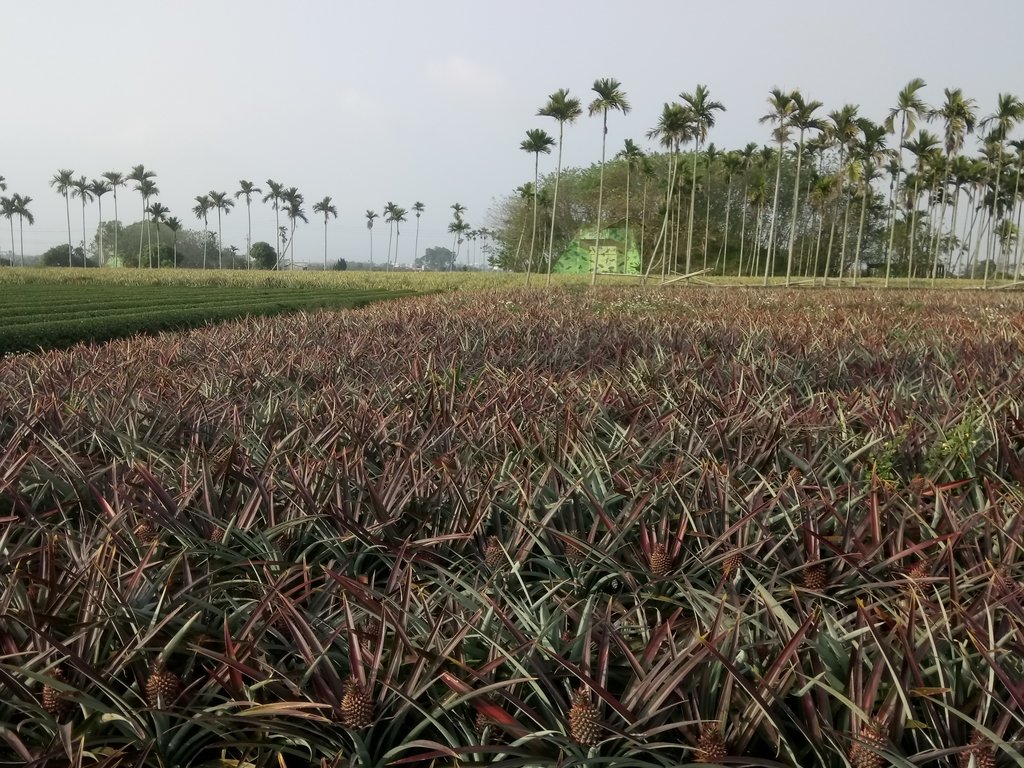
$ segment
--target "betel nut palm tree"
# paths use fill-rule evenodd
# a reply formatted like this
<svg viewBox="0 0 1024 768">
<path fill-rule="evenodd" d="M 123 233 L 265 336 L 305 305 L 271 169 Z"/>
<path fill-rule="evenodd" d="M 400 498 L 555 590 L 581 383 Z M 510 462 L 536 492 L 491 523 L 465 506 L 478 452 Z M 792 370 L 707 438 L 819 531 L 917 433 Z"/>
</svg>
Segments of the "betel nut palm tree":
<svg viewBox="0 0 1024 768">
<path fill-rule="evenodd" d="M 611 78 L 603 78 L 595 81 L 591 89 L 597 94 L 588 107 L 588 115 L 593 116 L 600 113 L 602 120 L 602 149 L 599 179 L 599 190 L 595 239 L 595 250 L 592 268 L 591 285 L 595 287 L 600 257 L 600 245 L 602 221 L 602 213 L 607 131 L 607 117 L 609 111 L 617 111 L 624 115 L 629 113 L 631 108 L 620 82 Z"/>
</svg>

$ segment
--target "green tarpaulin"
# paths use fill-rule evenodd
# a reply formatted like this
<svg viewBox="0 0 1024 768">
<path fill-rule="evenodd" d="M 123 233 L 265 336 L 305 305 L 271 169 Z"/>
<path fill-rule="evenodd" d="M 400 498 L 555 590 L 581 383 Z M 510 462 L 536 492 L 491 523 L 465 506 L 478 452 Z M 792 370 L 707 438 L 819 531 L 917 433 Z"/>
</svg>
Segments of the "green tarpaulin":
<svg viewBox="0 0 1024 768">
<path fill-rule="evenodd" d="M 632 227 L 627 241 L 625 228 L 610 227 L 602 229 L 599 242 L 600 251 L 597 257 L 598 273 L 607 273 L 640 275 L 640 256 L 636 246 Z M 560 257 L 552 270 L 557 273 L 588 273 L 592 271 L 597 243 L 596 230 L 592 228 L 581 230 Z"/>
</svg>

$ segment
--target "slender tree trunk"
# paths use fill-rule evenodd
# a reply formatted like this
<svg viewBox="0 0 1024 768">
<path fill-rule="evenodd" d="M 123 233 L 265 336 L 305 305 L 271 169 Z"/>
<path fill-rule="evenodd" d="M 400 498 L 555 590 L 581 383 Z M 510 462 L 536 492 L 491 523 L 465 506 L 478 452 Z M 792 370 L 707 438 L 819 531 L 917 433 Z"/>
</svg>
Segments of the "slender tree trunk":
<svg viewBox="0 0 1024 768">
<path fill-rule="evenodd" d="M 328 268 L 327 261 L 328 263 L 328 228 L 327 215 L 325 212 L 324 225 L 324 271 L 326 272 Z"/>
<path fill-rule="evenodd" d="M 697 179 L 697 162 L 702 142 L 698 136 L 693 155 L 692 173 L 687 231 L 685 262 L 685 271 L 688 276 L 691 271 L 692 238 L 695 206 L 695 198 Z"/>
<path fill-rule="evenodd" d="M 25 267 L 25 258 L 23 238 L 23 216 L 19 213 L 19 239 L 20 243 L 21 263 L 21 267 Z"/>
<path fill-rule="evenodd" d="M 830 275 L 831 263 L 836 225 L 838 217 L 838 198 L 830 222 L 830 230 L 826 254 L 826 258 L 825 269 L 823 275 L 823 287 L 827 287 L 827 282 Z"/>
<path fill-rule="evenodd" d="M 413 265 L 415 265 L 415 261 L 419 258 L 418 253 L 418 239 L 420 220 L 420 215 L 421 214 L 417 213 L 416 218 L 416 229 L 414 241 L 414 256 Z"/>
<path fill-rule="evenodd" d="M 392 220 L 389 224 L 389 235 L 388 248 L 386 262 L 386 272 L 390 272 L 391 262 L 391 251 L 393 239 L 394 223 Z"/>
<path fill-rule="evenodd" d="M 894 178 L 890 186 L 890 206 L 889 225 L 890 229 L 886 259 L 886 273 L 884 287 L 888 288 L 890 281 L 891 265 L 894 247 L 896 211 L 896 202 L 899 192 L 899 186 L 902 169 L 902 155 L 905 132 L 906 113 L 904 112 L 901 118 L 901 126 L 898 140 L 899 144 L 896 151 L 897 157 L 897 170 Z"/>
<path fill-rule="evenodd" d="M 712 187 L 711 165 L 709 160 L 707 174 L 706 203 L 705 228 L 703 247 L 703 269 L 707 270 L 707 261 L 709 241 L 710 225 L 710 214 Z"/>
<path fill-rule="evenodd" d="M 916 230 L 918 187 L 918 181 L 916 173 L 915 178 L 911 203 L 910 227 L 908 249 L 908 266 L 907 287 L 910 288 L 912 279 L 914 274 L 914 253 Z"/>
<path fill-rule="evenodd" d="M 177 250 L 176 235 L 176 231 L 173 232 L 173 265 L 174 269 L 177 269 Z"/>
<path fill-rule="evenodd" d="M 626 185 L 625 229 L 624 242 L 624 260 L 625 258 L 624 268 L 628 271 L 629 253 L 629 229 L 630 207 L 630 179 L 631 171 L 630 160 L 627 156 L 626 161 L 627 174 Z"/>
<path fill-rule="evenodd" d="M 118 238 L 119 222 L 117 198 L 117 185 L 112 185 L 113 189 L 114 205 L 115 209 L 114 232 L 114 258 L 120 267 L 119 259 Z"/>
<path fill-rule="evenodd" d="M 666 188 L 666 196 L 665 209 L 659 234 L 652 249 L 654 254 L 648 263 L 644 278 L 644 283 L 648 279 L 655 263 L 659 243 L 662 247 L 662 264 L 663 280 L 667 257 L 669 213 L 671 209 L 672 187 L 676 170 L 676 160 L 678 152 L 678 146 L 673 146 L 670 150 L 668 176 Z"/>
<path fill-rule="evenodd" d="M 1017 259 L 1021 237 L 1020 228 L 1020 217 L 1018 213 L 1015 240 L 1013 247 L 1007 250 L 1007 259 L 1006 270 L 1008 275 L 1013 274 L 1012 282 L 1016 282 L 1017 278 L 1018 264 Z M 1021 170 L 1021 166 L 1018 162 L 1011 205 L 1008 214 L 1007 219 L 1012 222 L 1013 220 L 1014 209 L 1018 207 L 1018 200 L 1020 184 Z M 1013 264 L 1013 270 L 1011 274 L 1010 266 L 1011 252 L 1014 259 Z"/>
<path fill-rule="evenodd" d="M 534 256 L 537 224 L 539 169 L 539 152 L 535 154 L 535 179 L 533 191 L 533 206 L 530 248 L 526 276 L 526 286 L 529 287 Z M 453 242 L 453 255 L 455 250 Z"/>
<path fill-rule="evenodd" d="M 156 231 L 157 229 L 157 254 L 156 265 L 158 268 L 161 266 L 160 261 L 161 243 L 160 222 L 157 222 Z"/>
<path fill-rule="evenodd" d="M 102 205 L 102 197 L 98 195 L 97 197 L 99 222 L 98 227 L 98 258 L 97 265 L 101 266 L 105 263 L 103 244 L 103 228 Z"/>
<path fill-rule="evenodd" d="M 558 151 L 556 169 L 556 177 L 553 196 L 550 231 L 548 249 L 546 287 L 550 287 L 552 276 L 552 270 L 554 258 L 553 243 L 560 177 L 560 173 L 562 158 L 562 150 L 564 130 L 564 123 L 559 120 L 559 130 Z"/>
<path fill-rule="evenodd" d="M 958 184 L 954 183 L 954 189 L 953 206 L 951 220 L 951 248 L 954 247 L 956 239 L 956 224 L 958 215 L 960 192 L 960 188 Z M 951 262 L 951 271 L 955 272 L 955 269 Z"/>
<path fill-rule="evenodd" d="M 641 274 L 645 274 L 644 269 L 645 243 L 646 217 L 648 181 L 646 174 L 645 175 L 642 196 L 641 225 L 640 244 L 639 248 L 640 264 L 640 270 Z"/>
<path fill-rule="evenodd" d="M 369 250 L 370 258 L 370 271 L 373 272 L 373 231 L 372 226 L 368 228 L 370 241 L 370 252 Z"/>
<path fill-rule="evenodd" d="M 600 255 L 601 225 L 603 198 L 603 179 L 606 151 L 607 123 L 607 109 L 603 109 L 603 125 L 601 165 L 599 177 L 599 194 L 597 216 L 597 230 L 595 236 L 595 252 L 591 278 L 591 287 L 596 286 L 596 282 Z"/>
<path fill-rule="evenodd" d="M 722 274 L 724 274 L 727 261 L 730 230 L 730 220 L 732 200 L 733 173 L 728 174 L 727 189 L 726 214 L 724 229 L 724 239 L 721 251 Z M 716 274 L 718 272 L 716 264 Z"/>
<path fill-rule="evenodd" d="M 748 199 L 749 187 L 749 179 L 745 172 L 743 195 L 742 193 L 741 222 L 740 246 L 739 263 L 737 277 L 742 278 L 745 244 L 745 234 L 749 210 L 749 203 Z"/>
<path fill-rule="evenodd" d="M 866 214 L 866 209 L 869 189 L 865 188 L 862 192 L 862 202 L 855 253 L 856 266 L 853 273 L 853 286 L 856 287 L 861 263 L 861 250 Z"/>
<path fill-rule="evenodd" d="M 13 215 L 9 217 L 9 221 L 12 247 L 11 252 L 11 266 L 13 267 L 15 263 L 15 256 L 16 252 L 15 247 L 15 241 L 13 225 Z"/>
<path fill-rule="evenodd" d="M 86 201 L 83 193 L 82 200 L 82 208 L 83 242 L 83 267 L 87 266 L 87 244 L 86 221 Z"/>
<path fill-rule="evenodd" d="M 248 195 L 246 195 L 247 209 L 247 263 L 246 261 L 247 270 L 251 270 L 251 201 Z"/>
<path fill-rule="evenodd" d="M 786 287 L 790 287 L 794 247 L 796 236 L 799 205 L 799 195 L 801 167 L 804 139 L 804 129 L 801 129 L 799 133 L 795 182 L 793 200 L 793 211 L 791 217 L 791 229 L 788 247 L 787 262 Z"/>
<path fill-rule="evenodd" d="M 840 259 L 838 279 L 838 286 L 841 288 L 846 266 L 845 258 L 846 254 L 846 248 L 848 237 L 848 230 L 849 216 L 852 198 L 848 197 L 845 204 L 844 209 L 843 229 L 842 234 L 840 248 Z"/>
<path fill-rule="evenodd" d="M 937 275 L 937 271 L 941 246 L 942 234 L 942 230 L 944 223 L 946 205 L 948 196 L 944 195 L 940 208 L 940 212 L 937 233 L 935 240 L 932 269 L 931 274 L 931 287 L 934 288 Z"/>
<path fill-rule="evenodd" d="M 207 268 L 208 236 L 208 220 L 204 215 L 203 248 L 203 270 L 205 271 Z M 278 246 L 280 249 L 280 238 L 278 238 Z"/>
<path fill-rule="evenodd" d="M 72 259 L 73 249 L 71 237 L 70 212 L 68 192 L 65 192 L 66 211 L 68 230 L 68 241 L 69 249 L 68 253 L 69 259 L 69 268 L 73 266 Z"/>
<path fill-rule="evenodd" d="M 768 247 L 765 266 L 763 286 L 768 286 L 769 271 L 773 265 L 774 249 L 775 223 L 777 218 L 781 176 L 781 168 L 784 144 L 780 140 L 779 145 L 779 155 L 777 165 L 777 170 L 768 241 Z"/>
<path fill-rule="evenodd" d="M 398 259 L 400 232 L 400 224 L 396 221 L 395 228 L 395 264 L 396 270 L 398 265 Z"/>
<path fill-rule="evenodd" d="M 279 270 L 284 257 L 282 252 L 281 231 L 279 216 L 279 202 L 275 200 L 274 207 L 275 213 L 276 235 L 275 240 L 277 248 L 277 255 L 275 263 L 275 270 Z M 372 231 L 371 233 L 371 271 L 372 269 Z M 205 245 L 204 247 L 204 265 L 205 263 Z"/>
<path fill-rule="evenodd" d="M 1001 160 L 997 163 L 997 171 L 995 185 L 993 192 L 993 204 L 991 217 L 993 224 L 990 234 L 990 244 L 994 239 L 996 247 L 998 244 L 999 222 L 999 194 L 1001 186 L 1001 179 L 1002 163 Z M 996 271 L 998 275 L 998 250 L 990 245 L 990 258 L 986 263 L 986 267 L 983 282 L 983 288 L 988 288 L 989 264 L 990 261 L 995 261 Z M 1000 156 L 1002 152 L 1002 146 L 1000 143 L 999 148 Z"/>
<path fill-rule="evenodd" d="M 146 209 L 146 198 L 143 196 L 142 201 L 143 210 L 140 225 L 140 238 L 138 254 L 138 266 L 141 270 L 143 264 L 142 259 L 143 243 L 145 231 Z"/>
<path fill-rule="evenodd" d="M 812 271 L 812 285 L 816 285 L 817 281 L 821 245 L 825 216 L 824 217 L 825 207 L 824 204 L 818 218 L 818 225 Z"/>
<path fill-rule="evenodd" d="M 218 220 L 218 270 L 222 270 L 223 241 L 222 240 L 222 221 L 221 210 L 218 206 L 217 212 Z"/>
<path fill-rule="evenodd" d="M 1022 265 L 1021 260 L 1021 244 L 1024 239 L 1021 232 L 1022 216 L 1024 212 L 1024 204 L 1017 204 L 1017 218 L 1016 223 L 1017 231 L 1017 235 L 1014 252 L 1014 262 L 1015 266 L 1014 273 L 1014 282 L 1020 282 Z M 1018 168 L 1018 181 L 1020 173 Z"/>
</svg>

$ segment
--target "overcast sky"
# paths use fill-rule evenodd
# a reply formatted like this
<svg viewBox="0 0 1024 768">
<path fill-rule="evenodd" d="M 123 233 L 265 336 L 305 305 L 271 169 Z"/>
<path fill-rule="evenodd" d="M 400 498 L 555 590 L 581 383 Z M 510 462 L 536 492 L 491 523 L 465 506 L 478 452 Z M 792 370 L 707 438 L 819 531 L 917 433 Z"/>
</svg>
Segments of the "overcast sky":
<svg viewBox="0 0 1024 768">
<path fill-rule="evenodd" d="M 194 196 L 213 190 L 235 192 L 244 177 L 264 187 L 267 178 L 300 188 L 311 222 L 296 234 L 297 260 L 322 260 L 323 227 L 309 209 L 325 195 L 333 196 L 340 218 L 330 223 L 331 257 L 366 258 L 365 209 L 424 202 L 419 248 L 451 243 L 446 231 L 454 201 L 467 206 L 466 220 L 475 227 L 486 225 L 492 203 L 532 176 L 533 158 L 517 148 L 527 129 L 540 126 L 557 136 L 555 121 L 534 116 L 550 92 L 563 86 L 588 103 L 595 78 L 619 78 L 634 108 L 627 117 L 609 117 L 609 155 L 631 137 L 643 145 L 665 102 L 703 82 L 727 108 L 709 138 L 722 148 L 769 140 L 769 128 L 758 124 L 770 87 L 796 88 L 832 110 L 850 101 L 880 121 L 901 87 L 914 76 L 927 80 L 926 100 L 939 103 L 944 87 L 962 87 L 987 115 L 1000 91 L 1024 95 L 1024 69 L 1019 42 L 1024 23 L 1024 1 L 866 0 L 850 5 L 808 0 L 683 2 L 679 1 L 442 0 L 355 3 L 343 0 L 175 0 L 171 3 L 118 0 L 35 0 L 6 4 L 0 18 L 0 53 L 5 63 L 0 130 L 0 171 L 11 192 L 32 195 L 36 226 L 26 231 L 26 253 L 33 254 L 66 240 L 65 205 L 47 182 L 62 167 L 90 177 L 142 163 L 156 172 L 161 201 L 189 227 L 200 228 L 191 211 Z M 600 123 L 584 117 L 565 132 L 564 164 L 585 165 L 600 159 Z M 273 212 L 265 205 L 253 205 L 253 239 L 274 240 Z M 225 219 L 224 242 L 246 248 L 244 207 Z M 119 195 L 121 220 L 133 222 L 141 216 L 139 196 L 126 188 Z M 414 225 L 404 226 L 399 260 L 411 261 Z M 378 221 L 374 249 L 378 260 L 387 244 L 387 228 Z M 72 203 L 72 236 L 81 241 L 81 210 Z M 6 222 L 0 232 L 0 251 L 11 247 Z M 93 205 L 87 213 L 91 235 L 98 216 Z M 104 217 L 112 215 L 111 196 L 104 197 Z"/>
</svg>

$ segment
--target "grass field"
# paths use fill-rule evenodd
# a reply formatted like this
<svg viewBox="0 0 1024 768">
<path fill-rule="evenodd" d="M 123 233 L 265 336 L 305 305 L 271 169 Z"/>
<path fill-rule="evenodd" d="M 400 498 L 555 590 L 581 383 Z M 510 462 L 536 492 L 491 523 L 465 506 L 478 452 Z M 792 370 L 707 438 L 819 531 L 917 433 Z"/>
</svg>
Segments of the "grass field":
<svg viewBox="0 0 1024 768">
<path fill-rule="evenodd" d="M 553 291 L 457 290 L 373 304 L 361 310 L 249 318 L 191 331 L 0 359 L 0 760 L 14 764 L 288 766 L 610 765 L 673 766 L 696 761 L 770 766 L 963 766 L 1019 763 L 1024 735 L 1024 461 L 1024 297 L 1007 293 L 603 288 L 593 293 L 568 284 Z"/>
</svg>

